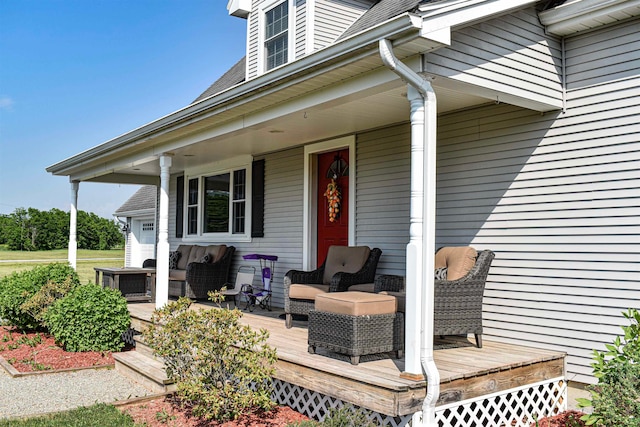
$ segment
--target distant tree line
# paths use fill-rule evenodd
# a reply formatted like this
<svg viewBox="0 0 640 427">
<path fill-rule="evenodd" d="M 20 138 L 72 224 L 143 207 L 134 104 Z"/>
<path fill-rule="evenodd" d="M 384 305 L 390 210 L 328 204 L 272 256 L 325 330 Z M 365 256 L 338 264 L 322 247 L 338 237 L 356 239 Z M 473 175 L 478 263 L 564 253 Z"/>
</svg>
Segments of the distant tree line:
<svg viewBox="0 0 640 427">
<path fill-rule="evenodd" d="M 9 250 L 29 251 L 63 249 L 68 247 L 70 214 L 55 208 L 48 211 L 42 211 L 32 208 L 17 208 L 13 213 L 5 215 L 0 213 L 0 244 L 6 244 Z M 105 250 L 124 246 L 124 236 L 117 221 L 103 218 L 93 213 L 78 210 L 77 223 L 77 240 L 79 249 Z"/>
</svg>

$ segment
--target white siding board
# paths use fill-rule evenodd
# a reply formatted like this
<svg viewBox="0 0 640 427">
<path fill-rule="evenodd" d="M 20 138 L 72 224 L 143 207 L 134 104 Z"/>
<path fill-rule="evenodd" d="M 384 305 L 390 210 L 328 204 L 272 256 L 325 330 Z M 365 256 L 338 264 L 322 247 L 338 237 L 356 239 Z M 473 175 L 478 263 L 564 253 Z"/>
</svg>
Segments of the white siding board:
<svg viewBox="0 0 640 427">
<path fill-rule="evenodd" d="M 601 348 L 621 332 L 619 326 L 625 322 L 620 313 L 630 307 L 640 307 L 640 195 L 640 112 L 637 37 L 629 34 L 634 27 L 626 24 L 578 37 L 580 48 L 574 48 L 574 40 L 566 39 L 569 78 L 578 83 L 567 91 L 567 112 L 541 115 L 506 105 L 491 105 L 439 117 L 438 142 L 437 245 L 457 244 L 493 249 L 496 255 L 487 284 L 484 303 L 485 334 L 502 341 L 568 351 L 568 371 L 572 378 L 592 382 L 590 365 L 592 348 Z"/>
<path fill-rule="evenodd" d="M 314 25 L 315 31 L 314 50 L 321 49 L 329 45 L 337 40 L 341 34 L 351 26 L 371 5 L 370 1 L 348 0 L 315 0 L 315 20 Z"/>
<path fill-rule="evenodd" d="M 408 125 L 399 125 L 357 135 L 357 167 L 356 222 L 356 236 L 357 244 L 365 244 L 381 248 L 383 252 L 378 268 L 378 274 L 394 274 L 405 275 L 406 268 L 405 261 L 406 246 L 408 242 L 410 170 L 410 130 Z"/>
<path fill-rule="evenodd" d="M 306 43 L 309 36 L 307 33 L 307 4 L 306 0 L 296 0 L 295 5 L 295 59 L 300 58 L 306 54 Z"/>
<path fill-rule="evenodd" d="M 427 54 L 427 72 L 529 99 L 552 103 L 560 100 L 563 95 L 558 71 L 560 67 L 560 45 L 558 41 L 544 34 L 542 27 L 534 21 L 535 11 L 531 9 L 513 15 L 505 16 L 452 33 L 452 46 Z"/>
</svg>

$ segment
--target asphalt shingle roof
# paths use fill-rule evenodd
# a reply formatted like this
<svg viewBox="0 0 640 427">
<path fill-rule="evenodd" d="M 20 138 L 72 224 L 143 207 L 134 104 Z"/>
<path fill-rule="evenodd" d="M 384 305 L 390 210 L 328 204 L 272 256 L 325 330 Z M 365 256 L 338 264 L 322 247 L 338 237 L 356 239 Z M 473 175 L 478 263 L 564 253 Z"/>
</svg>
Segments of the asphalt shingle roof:
<svg viewBox="0 0 640 427">
<path fill-rule="evenodd" d="M 385 21 L 403 13 L 416 10 L 419 4 L 424 3 L 438 1 L 440 0 L 381 0 L 377 2 L 367 11 L 348 29 L 337 39 L 340 40 L 363 31 Z M 245 81 L 246 80 L 245 57 L 239 61 L 195 99 L 193 103 L 200 101 L 221 92 Z"/>
<path fill-rule="evenodd" d="M 116 210 L 115 215 L 122 216 L 118 213 L 125 213 L 148 209 L 156 209 L 157 187 L 149 184 L 148 186 L 144 186 L 139 189 L 121 206 Z"/>
</svg>

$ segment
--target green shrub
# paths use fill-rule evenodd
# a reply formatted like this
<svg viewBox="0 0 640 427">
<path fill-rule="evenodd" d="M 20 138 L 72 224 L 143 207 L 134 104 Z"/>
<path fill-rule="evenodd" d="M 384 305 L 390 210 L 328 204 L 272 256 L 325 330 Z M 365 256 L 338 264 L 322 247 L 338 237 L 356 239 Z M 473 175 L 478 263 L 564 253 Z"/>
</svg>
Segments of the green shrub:
<svg viewBox="0 0 640 427">
<path fill-rule="evenodd" d="M 78 275 L 72 267 L 63 263 L 52 263 L 47 265 L 37 266 L 30 270 L 12 273 L 0 280 L 0 318 L 17 327 L 24 330 L 36 329 L 42 326 L 40 321 L 29 311 L 25 311 L 24 306 L 43 287 L 48 283 L 57 284 L 62 284 L 69 280 L 70 287 L 77 286 L 79 282 Z M 38 315 L 41 310 L 37 310 L 32 312 Z"/>
<path fill-rule="evenodd" d="M 358 408 L 350 404 L 347 404 L 341 407 L 331 409 L 325 418 L 323 422 L 318 422 L 311 420 L 306 420 L 288 424 L 287 427 L 364 427 L 375 427 L 379 426 L 376 422 L 370 419 L 370 414 L 366 409 Z"/>
<path fill-rule="evenodd" d="M 357 408 L 350 404 L 330 410 L 328 415 L 321 424 L 324 427 L 349 427 L 353 426 L 366 427 L 376 427 L 378 424 L 371 420 L 365 410 Z"/>
<path fill-rule="evenodd" d="M 223 421 L 235 419 L 240 415 L 273 408 L 274 404 L 271 399 L 273 368 L 276 358 L 276 351 L 265 343 L 269 335 L 266 330 L 254 331 L 249 326 L 240 324 L 241 312 L 236 309 L 232 310 L 220 308 L 194 310 L 190 308 L 192 302 L 184 297 L 154 312 L 152 319 L 153 326 L 142 334 L 156 354 L 164 358 L 168 376 L 176 381 L 178 397 L 183 404 L 191 407 L 195 416 Z M 211 299 L 219 303 L 219 295 L 210 294 Z"/>
<path fill-rule="evenodd" d="M 130 324 L 130 317 L 125 299 L 118 290 L 106 288 L 90 283 L 75 288 L 67 295 L 50 306 L 45 315 L 45 324 L 58 343 L 62 345 L 66 350 L 75 352 L 82 351 L 119 351 L 123 346 L 122 335 L 128 328 Z"/>
<path fill-rule="evenodd" d="M 75 282 L 71 276 L 68 276 L 63 282 L 49 281 L 43 286 L 30 298 L 21 305 L 20 309 L 34 318 L 39 324 L 43 323 L 45 314 L 48 309 L 55 301 L 64 297 L 80 283 Z"/>
<path fill-rule="evenodd" d="M 585 408 L 592 407 L 592 413 L 584 415 L 581 419 L 589 426 L 640 427 L 640 312 L 634 308 L 622 314 L 632 323 L 628 326 L 622 326 L 624 337 L 617 336 L 613 343 L 606 345 L 607 351 L 601 351 L 594 350 L 594 360 L 592 364 L 594 375 L 598 380 L 598 384 L 588 387 L 591 395 L 590 399 L 578 399 L 579 406 Z"/>
</svg>

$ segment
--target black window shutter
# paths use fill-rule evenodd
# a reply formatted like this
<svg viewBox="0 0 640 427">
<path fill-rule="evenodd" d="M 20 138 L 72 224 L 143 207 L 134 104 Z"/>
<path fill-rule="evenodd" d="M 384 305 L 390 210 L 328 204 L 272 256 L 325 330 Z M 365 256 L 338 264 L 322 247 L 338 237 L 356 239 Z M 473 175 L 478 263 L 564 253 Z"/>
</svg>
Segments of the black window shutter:
<svg viewBox="0 0 640 427">
<path fill-rule="evenodd" d="M 175 238 L 183 238 L 183 226 L 184 204 L 184 176 L 177 177 L 176 200 L 176 207 Z"/>
<path fill-rule="evenodd" d="M 265 181 L 264 177 L 265 165 L 265 159 L 254 161 L 252 165 L 252 220 L 251 237 L 264 237 L 264 195 Z"/>
</svg>

